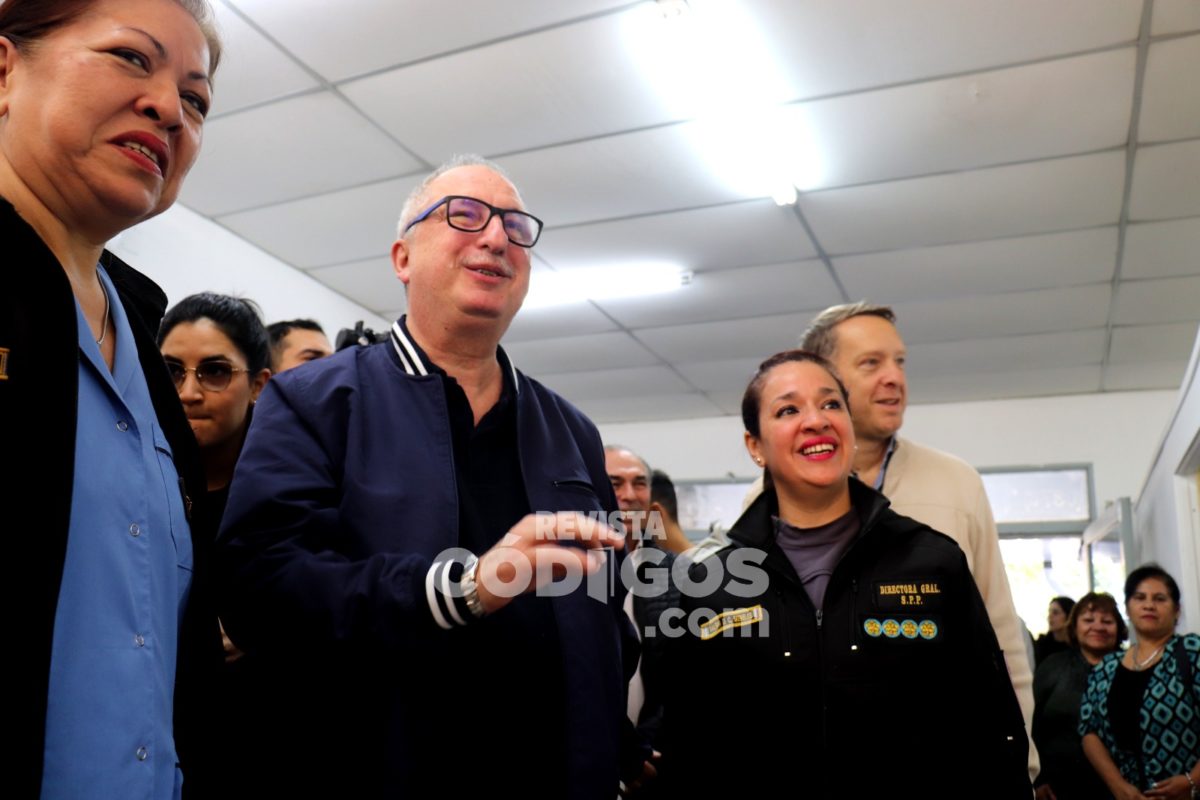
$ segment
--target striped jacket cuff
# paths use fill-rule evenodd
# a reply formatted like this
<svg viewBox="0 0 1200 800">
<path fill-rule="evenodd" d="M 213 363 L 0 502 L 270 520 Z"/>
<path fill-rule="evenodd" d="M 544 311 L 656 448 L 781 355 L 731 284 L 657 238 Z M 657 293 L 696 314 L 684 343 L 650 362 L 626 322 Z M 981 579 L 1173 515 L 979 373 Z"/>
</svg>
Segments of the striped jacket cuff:
<svg viewBox="0 0 1200 800">
<path fill-rule="evenodd" d="M 470 610 L 463 591 L 462 579 L 467 570 L 474 570 L 477 560 L 473 555 L 467 562 L 448 560 L 434 562 L 427 573 L 425 580 L 426 596 L 434 622 L 445 631 L 464 626 L 478 618 Z"/>
</svg>

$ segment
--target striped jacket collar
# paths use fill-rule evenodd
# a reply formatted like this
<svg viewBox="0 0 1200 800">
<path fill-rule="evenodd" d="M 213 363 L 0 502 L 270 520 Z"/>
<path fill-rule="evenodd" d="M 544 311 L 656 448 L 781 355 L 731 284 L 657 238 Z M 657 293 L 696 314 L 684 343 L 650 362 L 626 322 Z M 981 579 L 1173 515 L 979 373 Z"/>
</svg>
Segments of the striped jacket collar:
<svg viewBox="0 0 1200 800">
<path fill-rule="evenodd" d="M 440 373 L 445 372 L 430 360 L 408 332 L 405 315 L 392 324 L 390 335 L 390 343 L 406 373 L 411 376 L 427 376 L 433 371 Z M 497 357 L 502 369 L 506 368 L 511 372 L 514 391 L 519 394 L 520 388 L 519 374 L 502 347 L 497 347 Z"/>
</svg>

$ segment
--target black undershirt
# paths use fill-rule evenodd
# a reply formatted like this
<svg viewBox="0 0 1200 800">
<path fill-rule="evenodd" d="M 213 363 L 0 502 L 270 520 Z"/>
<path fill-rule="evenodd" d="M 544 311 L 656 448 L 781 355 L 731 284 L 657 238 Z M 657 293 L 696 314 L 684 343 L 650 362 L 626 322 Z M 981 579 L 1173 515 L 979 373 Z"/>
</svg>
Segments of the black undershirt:
<svg viewBox="0 0 1200 800">
<path fill-rule="evenodd" d="M 446 733 L 429 739 L 440 761 L 452 754 L 459 767 L 452 780 L 456 794 L 473 785 L 486 795 L 504 794 L 505 787 L 526 797 L 565 797 L 565 694 L 559 638 L 550 599 L 524 593 L 499 612 L 464 629 L 450 632 L 447 658 L 439 666 L 438 686 L 451 688 L 457 700 L 447 704 L 445 694 L 437 692 L 437 726 Z M 430 372 L 442 378 L 453 445 L 459 512 L 459 545 L 479 556 L 498 542 L 530 509 L 518 453 L 516 385 L 511 369 L 502 357 L 503 387 L 499 401 L 476 424 L 467 396 L 457 381 L 419 352 Z M 445 713 L 461 703 L 461 715 Z"/>
<path fill-rule="evenodd" d="M 1109 695 L 1109 716 L 1116 744 L 1123 750 L 1140 754 L 1142 747 L 1142 735 L 1140 721 L 1140 712 L 1147 687 L 1153 670 L 1133 671 L 1119 664 Z"/>
</svg>

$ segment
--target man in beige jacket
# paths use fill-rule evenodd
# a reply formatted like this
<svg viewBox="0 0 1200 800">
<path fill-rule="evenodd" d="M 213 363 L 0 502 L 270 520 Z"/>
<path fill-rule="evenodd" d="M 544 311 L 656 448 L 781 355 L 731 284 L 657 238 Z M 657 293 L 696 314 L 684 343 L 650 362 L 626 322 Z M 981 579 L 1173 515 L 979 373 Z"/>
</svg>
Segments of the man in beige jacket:
<svg viewBox="0 0 1200 800">
<path fill-rule="evenodd" d="M 830 307 L 817 316 L 801 339 L 800 347 L 823 356 L 834 364 L 848 391 L 857 444 L 854 471 L 860 480 L 887 495 L 895 511 L 920 521 L 956 540 L 964 552 L 998 638 L 1029 732 L 1033 713 L 1032 676 L 998 541 L 998 533 L 980 475 L 968 464 L 956 457 L 897 436 L 908 400 L 905 370 L 906 348 L 894 324 L 896 318 L 890 307 L 859 303 Z M 1039 768 L 1038 757 L 1030 737 L 1030 778 L 1035 778 Z M 751 491 L 751 498 L 761 492 L 761 480 Z"/>
</svg>

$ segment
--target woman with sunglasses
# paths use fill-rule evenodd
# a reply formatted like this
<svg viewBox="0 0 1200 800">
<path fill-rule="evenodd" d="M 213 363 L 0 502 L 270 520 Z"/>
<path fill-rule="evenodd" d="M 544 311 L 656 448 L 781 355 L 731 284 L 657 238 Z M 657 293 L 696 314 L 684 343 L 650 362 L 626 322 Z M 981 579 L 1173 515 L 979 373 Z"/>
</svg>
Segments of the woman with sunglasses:
<svg viewBox="0 0 1200 800">
<path fill-rule="evenodd" d="M 158 333 L 158 344 L 200 449 L 208 493 L 202 518 L 195 520 L 195 534 L 211 541 L 215 538 L 233 474 L 251 418 L 251 409 L 271 376 L 269 338 L 256 306 L 249 300 L 208 292 L 188 296 L 166 313 Z"/>
<path fill-rule="evenodd" d="M 198 155 L 221 47 L 205 0 L 3 0 L 0 7 L 0 415 L 4 430 L 0 464 L 5 563 L 23 579 L 9 582 L 7 637 L 20 645 L 20 656 L 8 659 L 10 686 L 19 687 L 5 707 L 6 723 L 18 734 L 7 742 L 5 789 L 13 797 L 178 797 L 184 777 L 190 778 L 187 741 L 206 705 L 198 693 L 209 657 L 220 663 L 216 616 L 208 611 L 208 550 L 192 542 L 186 513 L 201 477 L 194 443 L 154 344 L 154 332 L 168 301 L 160 288 L 104 249 L 109 239 L 171 207 Z"/>
<path fill-rule="evenodd" d="M 185 298 L 167 312 L 158 332 L 159 347 L 199 447 L 204 467 L 207 492 L 193 515 L 193 536 L 197 541 L 214 542 L 228 497 L 229 487 L 251 418 L 252 408 L 270 376 L 268 334 L 253 301 L 214 293 L 199 293 Z M 251 797 L 269 746 L 253 744 L 255 726 L 268 685 L 257 679 L 262 669 L 247 659 L 222 632 L 226 657 L 211 700 L 215 718 L 226 721 L 238 719 L 238 724 L 211 730 L 199 750 L 199 795 L 229 798 Z"/>
</svg>

